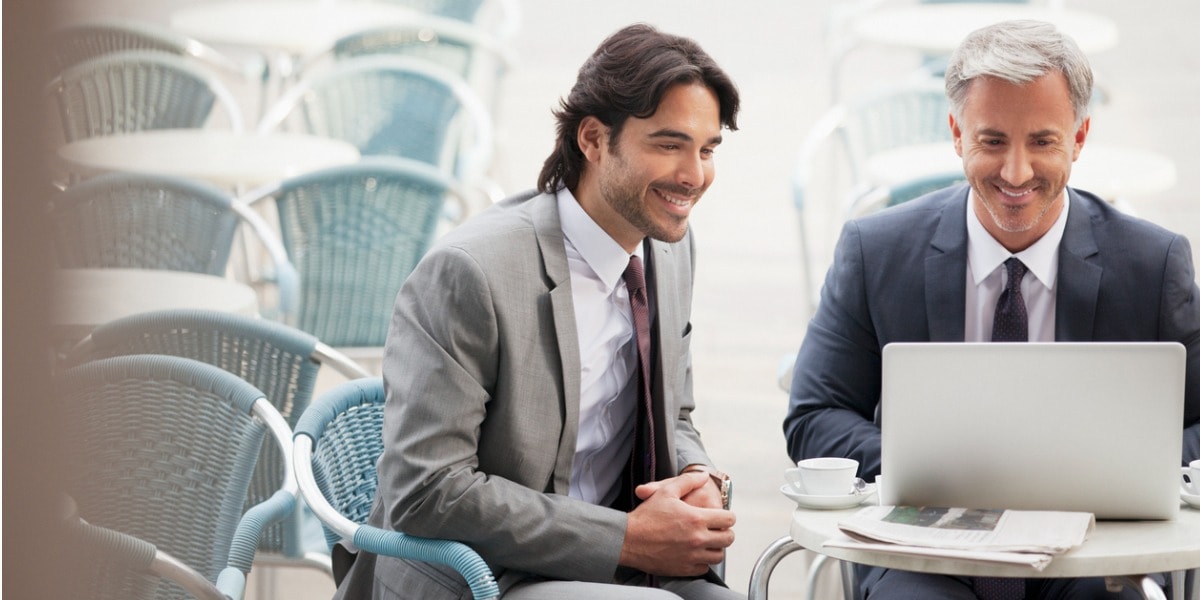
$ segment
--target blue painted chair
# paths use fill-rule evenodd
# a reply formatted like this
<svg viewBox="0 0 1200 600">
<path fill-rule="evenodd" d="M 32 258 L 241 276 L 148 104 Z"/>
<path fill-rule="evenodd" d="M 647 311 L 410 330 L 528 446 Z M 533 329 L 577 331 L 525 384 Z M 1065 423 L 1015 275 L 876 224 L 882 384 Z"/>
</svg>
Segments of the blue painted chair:
<svg viewBox="0 0 1200 600">
<path fill-rule="evenodd" d="M 241 598 L 263 528 L 290 515 L 296 505 L 296 483 L 288 470 L 281 485 L 269 499 L 243 511 L 249 484 L 263 441 L 268 435 L 289 460 L 291 430 L 260 390 L 232 374 L 204 363 L 174 356 L 130 355 L 85 363 L 62 372 L 56 379 L 66 445 L 66 492 L 77 505 L 79 517 L 90 524 L 143 540 L 177 560 L 177 568 L 190 572 L 188 579 L 230 598 Z M 126 598 L 128 569 L 108 569 L 104 580 L 91 581 L 90 598 Z M 174 584 L 162 584 L 153 597 L 160 599 L 189 597 Z"/>
<path fill-rule="evenodd" d="M 211 364 L 236 375 L 260 389 L 289 426 L 294 426 L 311 401 L 320 369 L 326 366 L 349 380 L 370 375 L 362 367 L 311 335 L 276 321 L 216 311 L 182 309 L 159 311 L 134 315 L 100 325 L 68 354 L 65 364 L 72 366 L 99 359 L 134 354 L 153 354 L 185 357 Z M 305 544 L 304 510 L 297 510 L 289 518 L 266 529 L 259 541 L 255 564 L 272 567 L 300 567 L 313 568 L 332 575 L 328 549 Z M 257 463 L 246 501 L 247 508 L 266 500 L 281 486 L 285 471 L 291 468 L 276 445 L 264 445 Z"/>
<path fill-rule="evenodd" d="M 469 547 L 458 542 L 421 538 L 379 529 L 365 524 L 378 486 L 376 463 L 383 450 L 382 432 L 385 397 L 381 378 L 367 378 L 343 383 L 322 395 L 303 414 L 295 430 L 294 447 L 295 472 L 302 496 L 325 526 L 329 547 L 344 539 L 356 548 L 380 555 L 437 563 L 452 567 L 464 577 L 476 599 L 497 598 L 499 593 L 494 577 L 485 562 Z"/>
<path fill-rule="evenodd" d="M 278 287 L 278 310 L 285 315 L 291 311 L 298 288 L 295 271 L 278 237 L 262 217 L 223 191 L 207 183 L 171 176 L 134 173 L 111 173 L 85 180 L 51 196 L 48 206 L 56 266 L 64 268 L 133 268 L 175 270 L 224 276 L 237 232 L 242 225 L 259 240 L 269 256 L 274 270 L 272 277 Z"/>
<path fill-rule="evenodd" d="M 374 355 L 383 346 L 397 291 L 433 241 L 446 196 L 458 197 L 456 183 L 430 166 L 414 161 L 388 157 L 367 157 L 355 163 L 305 174 L 250 192 L 245 201 L 251 206 L 264 201 L 275 202 L 283 245 L 298 271 L 300 286 L 293 325 L 338 349 L 367 348 Z"/>
</svg>

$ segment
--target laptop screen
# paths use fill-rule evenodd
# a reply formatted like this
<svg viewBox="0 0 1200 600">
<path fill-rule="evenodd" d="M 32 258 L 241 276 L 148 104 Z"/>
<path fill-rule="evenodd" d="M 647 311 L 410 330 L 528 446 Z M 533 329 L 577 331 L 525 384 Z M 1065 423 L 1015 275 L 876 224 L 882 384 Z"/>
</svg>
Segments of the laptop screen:
<svg viewBox="0 0 1200 600">
<path fill-rule="evenodd" d="M 884 347 L 881 410 L 882 444 L 881 503 L 924 506 L 1084 511 L 1103 519 L 1173 519 L 1178 513 L 1186 350 L 1179 343 L 895 343 Z"/>
</svg>

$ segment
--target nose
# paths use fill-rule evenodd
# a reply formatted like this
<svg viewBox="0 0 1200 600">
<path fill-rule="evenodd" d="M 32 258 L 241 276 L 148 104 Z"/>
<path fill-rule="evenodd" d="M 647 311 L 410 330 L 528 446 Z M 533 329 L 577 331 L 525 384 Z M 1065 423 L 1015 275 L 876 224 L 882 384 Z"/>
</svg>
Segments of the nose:
<svg viewBox="0 0 1200 600">
<path fill-rule="evenodd" d="M 680 158 L 676 171 L 675 182 L 682 187 L 692 190 L 704 187 L 708 174 L 711 169 L 710 163 L 698 153 L 688 153 Z"/>
<path fill-rule="evenodd" d="M 1000 175 L 1005 182 L 1015 187 L 1020 186 L 1028 182 L 1033 178 L 1034 174 L 1028 150 L 1022 144 L 1013 144 L 1006 153 Z"/>
</svg>

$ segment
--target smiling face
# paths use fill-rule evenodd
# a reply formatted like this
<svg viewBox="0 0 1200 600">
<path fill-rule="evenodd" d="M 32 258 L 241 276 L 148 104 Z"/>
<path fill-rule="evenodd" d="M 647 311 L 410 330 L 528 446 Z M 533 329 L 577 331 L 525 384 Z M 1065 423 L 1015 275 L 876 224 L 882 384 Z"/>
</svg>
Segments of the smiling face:
<svg viewBox="0 0 1200 600">
<path fill-rule="evenodd" d="M 950 123 L 956 150 L 963 160 L 964 172 L 974 191 L 974 210 L 987 231 L 1010 251 L 1017 252 L 1030 246 L 1049 230 L 1061 212 L 1065 188 L 1073 163 L 1077 158 L 1087 135 L 1089 119 L 1077 125 L 1065 78 L 1061 73 L 1052 72 L 1026 84 L 1015 84 L 992 77 L 982 77 L 972 82 L 958 119 L 951 115 Z"/>
<path fill-rule="evenodd" d="M 612 238 L 630 253 L 645 236 L 668 242 L 677 242 L 686 234 L 690 212 L 714 179 L 714 149 L 722 141 L 718 99 L 704 84 L 676 84 L 668 89 L 654 114 L 647 118 L 628 117 L 616 139 L 609 143 L 609 128 L 593 117 L 585 118 L 578 129 L 578 143 L 586 158 L 587 164 L 573 193 L 584 209 Z"/>
</svg>

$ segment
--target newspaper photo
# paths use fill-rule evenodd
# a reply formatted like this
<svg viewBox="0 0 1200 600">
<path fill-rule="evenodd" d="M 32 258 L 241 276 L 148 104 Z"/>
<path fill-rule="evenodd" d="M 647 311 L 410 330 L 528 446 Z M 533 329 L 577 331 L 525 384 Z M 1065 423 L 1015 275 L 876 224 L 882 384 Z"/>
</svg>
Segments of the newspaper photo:
<svg viewBox="0 0 1200 600">
<path fill-rule="evenodd" d="M 999 510 L 931 507 L 889 506 L 868 506 L 840 523 L 839 528 L 850 538 L 825 542 L 827 546 L 908 554 L 1029 565 L 1040 570 L 1055 556 L 1081 545 L 1095 526 L 1094 514 L 1079 512 Z"/>
</svg>

